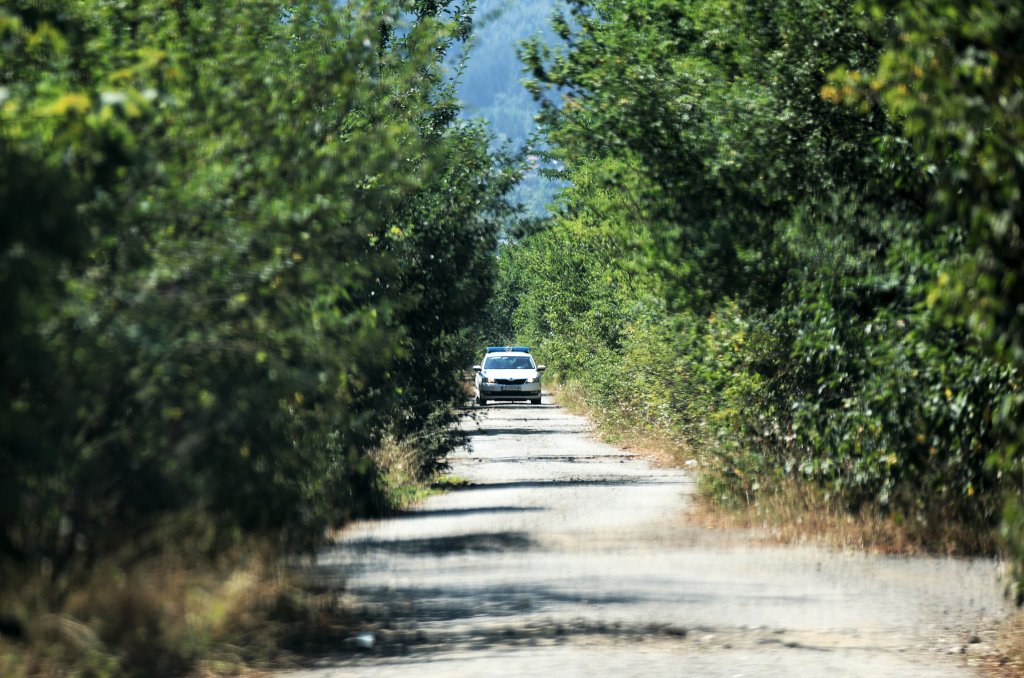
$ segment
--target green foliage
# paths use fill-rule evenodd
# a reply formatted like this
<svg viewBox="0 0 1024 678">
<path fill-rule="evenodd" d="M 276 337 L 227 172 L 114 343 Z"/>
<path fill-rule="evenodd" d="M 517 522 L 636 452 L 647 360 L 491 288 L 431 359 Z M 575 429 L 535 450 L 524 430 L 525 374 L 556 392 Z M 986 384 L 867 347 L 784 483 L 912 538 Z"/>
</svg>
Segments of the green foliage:
<svg viewBox="0 0 1024 678">
<path fill-rule="evenodd" d="M 7 563 L 60 574 L 74 564 L 89 563 L 169 514 L 207 514 L 221 540 L 254 532 L 271 535 L 287 548 L 315 544 L 329 527 L 379 506 L 384 499 L 370 452 L 386 434 L 422 448 L 420 474 L 439 466 L 455 440 L 450 425 L 462 396 L 457 376 L 470 357 L 463 327 L 486 296 L 501 197 L 515 177 L 494 164 L 483 127 L 455 121 L 458 109 L 440 65 L 445 53 L 465 35 L 463 14 L 424 4 L 303 2 L 123 3 L 96 0 L 72 5 L 22 0 L 0 9 L 0 349 L 4 393 L 0 424 L 0 553 Z"/>
<path fill-rule="evenodd" d="M 714 459 L 719 488 L 746 501 L 788 476 L 811 480 L 854 510 L 874 505 L 931 535 L 947 522 L 974 528 L 980 537 L 963 550 L 983 548 L 999 521 L 1006 496 L 1021 496 L 1019 448 L 1007 422 L 1019 412 L 1019 362 L 1012 350 L 1020 303 L 1016 298 L 1019 189 L 1020 76 L 1013 69 L 1020 14 L 999 3 L 962 9 L 980 24 L 970 28 L 944 10 L 958 3 L 895 3 L 883 12 L 836 0 L 663 3 L 578 1 L 555 27 L 568 41 L 560 52 L 535 41 L 525 53 L 539 97 L 557 89 L 563 98 L 545 109 L 548 138 L 572 181 L 551 228 L 515 245 L 514 266 L 502 266 L 519 333 L 563 379 L 582 382 L 599 411 L 675 435 Z M 965 321 L 949 298 L 964 299 L 971 318 Z"/>
<path fill-rule="evenodd" d="M 968 325 L 988 353 L 1016 375 L 1024 364 L 1024 280 L 1020 277 L 1024 261 L 1022 189 L 1024 179 L 1024 76 L 1021 71 L 1024 10 L 1016 3 L 999 1 L 971 3 L 953 0 L 909 2 L 893 1 L 864 3 L 874 18 L 891 16 L 886 44 L 876 70 L 837 69 L 824 93 L 837 100 L 862 108 L 879 108 L 899 123 L 935 180 L 928 218 L 935 224 L 947 223 L 966 241 L 958 256 L 947 261 L 932 287 L 928 301 L 949 318 Z M 987 446 L 990 465 L 1004 479 L 1003 490 L 1009 493 L 1003 531 L 1019 555 L 1024 546 L 1024 534 L 1019 517 L 1024 501 L 1024 464 L 1020 455 L 1024 438 L 1024 399 L 1017 388 L 991 395 L 988 417 L 1004 432 L 997 445 Z"/>
</svg>

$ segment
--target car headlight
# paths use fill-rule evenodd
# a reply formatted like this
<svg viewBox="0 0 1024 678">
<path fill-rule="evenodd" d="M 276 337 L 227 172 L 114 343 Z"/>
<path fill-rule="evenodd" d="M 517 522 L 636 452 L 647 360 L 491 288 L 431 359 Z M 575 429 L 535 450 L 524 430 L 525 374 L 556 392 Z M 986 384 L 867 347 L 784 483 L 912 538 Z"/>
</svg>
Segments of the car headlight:
<svg viewBox="0 0 1024 678">
<path fill-rule="evenodd" d="M 486 382 L 490 384 L 494 384 L 496 379 L 488 377 L 486 380 Z"/>
<path fill-rule="evenodd" d="M 527 383 L 534 383 L 538 380 L 537 379 L 536 377 L 532 377 L 527 379 Z"/>
</svg>

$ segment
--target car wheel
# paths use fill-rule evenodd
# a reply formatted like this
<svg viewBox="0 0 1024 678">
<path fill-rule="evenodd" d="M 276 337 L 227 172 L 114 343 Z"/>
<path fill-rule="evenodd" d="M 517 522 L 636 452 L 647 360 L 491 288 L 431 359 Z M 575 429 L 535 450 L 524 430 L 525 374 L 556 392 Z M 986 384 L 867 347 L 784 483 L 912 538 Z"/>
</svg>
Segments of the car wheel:
<svg viewBox="0 0 1024 678">
<path fill-rule="evenodd" d="M 485 399 L 480 395 L 478 395 L 476 401 L 477 399 L 477 405 L 479 406 L 483 406 L 487 404 L 487 400 Z"/>
<path fill-rule="evenodd" d="M 530 403 L 534 405 L 540 405 L 541 403 L 541 398 L 538 397 L 530 400 Z"/>
</svg>

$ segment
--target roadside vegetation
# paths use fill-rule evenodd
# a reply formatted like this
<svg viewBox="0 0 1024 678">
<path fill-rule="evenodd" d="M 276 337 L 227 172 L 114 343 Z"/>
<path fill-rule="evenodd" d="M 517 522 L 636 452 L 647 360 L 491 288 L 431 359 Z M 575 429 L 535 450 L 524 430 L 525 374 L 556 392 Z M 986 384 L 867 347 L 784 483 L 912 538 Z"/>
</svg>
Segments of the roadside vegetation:
<svg viewBox="0 0 1024 678">
<path fill-rule="evenodd" d="M 329 594 L 301 590 L 281 558 L 313 550 L 344 522 L 415 501 L 459 442 L 456 407 L 466 398 L 460 375 L 479 349 L 474 323 L 489 299 L 487 339 L 526 342 L 601 420 L 700 454 L 706 494 L 720 504 L 770 512 L 803 496 L 808 511 L 880 518 L 931 551 L 1008 554 L 1024 578 L 1024 312 L 1022 11 L 1006 0 L 736 0 L 575 0 L 552 27 L 565 46 L 553 51 L 537 40 L 523 49 L 551 154 L 538 167 L 565 167 L 556 215 L 525 237 L 493 255 L 518 171 L 493 146 L 486 126 L 460 119 L 451 59 L 470 37 L 469 8 L 425 0 L 87 1 L 13 0 L 0 10 L 0 674 L 152 675 L 230 673 L 345 634 L 347 622 Z"/>
<path fill-rule="evenodd" d="M 453 427 L 463 396 L 460 374 L 477 349 L 465 329 L 487 296 L 504 196 L 517 177 L 490 149 L 487 129 L 460 119 L 445 56 L 469 35 L 468 15 L 435 2 L 161 2 L 15 0 L 0 7 L 0 403 L 0 673 L 167 675 L 233 666 L 316 634 L 318 599 L 301 595 L 281 571 L 279 557 L 316 548 L 334 526 L 406 502 L 460 440 Z"/>
<path fill-rule="evenodd" d="M 545 109 L 546 138 L 569 183 L 547 228 L 501 249 L 499 288 L 494 298 L 495 331 L 534 345 L 539 357 L 606 423 L 655 433 L 700 456 L 705 494 L 717 503 L 770 514 L 802 506 L 809 514 L 828 510 L 836 521 L 858 516 L 895 528 L 910 547 L 946 553 L 1004 553 L 1024 576 L 1024 400 L 1020 390 L 1024 350 L 1022 215 L 1024 88 L 1020 67 L 1022 8 L 1008 2 L 773 0 L 662 2 L 578 0 L 554 24 L 565 46 L 527 45 L 523 55 Z"/>
</svg>

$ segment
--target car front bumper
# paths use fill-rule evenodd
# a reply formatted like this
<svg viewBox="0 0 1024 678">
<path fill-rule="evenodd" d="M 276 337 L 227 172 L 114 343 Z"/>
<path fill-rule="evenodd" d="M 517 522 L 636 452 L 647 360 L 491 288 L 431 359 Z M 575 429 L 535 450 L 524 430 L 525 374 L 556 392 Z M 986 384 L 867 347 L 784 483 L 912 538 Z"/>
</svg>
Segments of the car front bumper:
<svg viewBox="0 0 1024 678">
<path fill-rule="evenodd" d="M 541 388 L 539 383 L 519 385 L 514 388 L 502 388 L 502 385 L 482 383 L 478 388 L 478 392 L 481 398 L 492 400 L 518 400 L 533 399 L 541 397 Z"/>
</svg>

